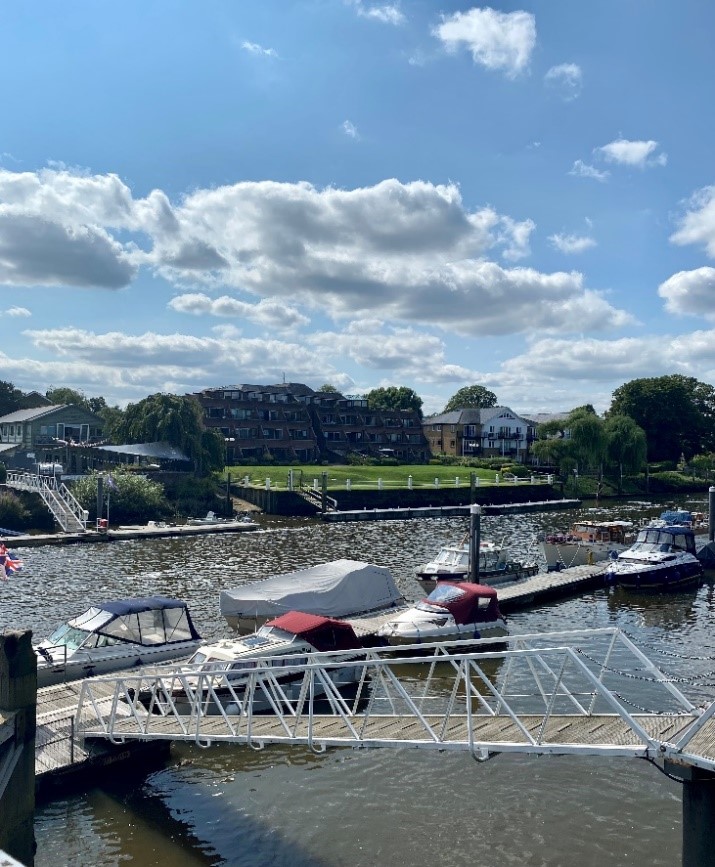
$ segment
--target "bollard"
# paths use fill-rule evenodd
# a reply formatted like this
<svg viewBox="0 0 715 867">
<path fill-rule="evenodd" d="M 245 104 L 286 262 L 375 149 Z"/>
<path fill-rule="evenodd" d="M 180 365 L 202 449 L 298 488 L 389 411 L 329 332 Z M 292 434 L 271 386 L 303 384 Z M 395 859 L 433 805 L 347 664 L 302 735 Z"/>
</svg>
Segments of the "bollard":
<svg viewBox="0 0 715 867">
<path fill-rule="evenodd" d="M 351 491 L 351 479 L 348 478 L 346 481 L 346 489 L 347 491 Z"/>
<path fill-rule="evenodd" d="M 408 485 L 408 489 L 411 490 L 413 489 L 413 479 L 412 475 L 409 475 L 407 481 Z"/>
<path fill-rule="evenodd" d="M 378 490 L 381 491 L 383 490 L 383 482 L 382 478 L 378 478 L 377 481 Z"/>
<path fill-rule="evenodd" d="M 460 481 L 460 477 L 457 476 L 456 475 L 454 485 L 455 483 L 455 487 L 459 487 Z"/>
<path fill-rule="evenodd" d="M 18 757 L 10 771 L 0 777 L 0 849 L 28 867 L 34 863 L 35 842 L 34 834 L 35 784 L 35 740 L 37 689 L 36 657 L 31 644 L 32 632 L 6 631 L 0 634 L 0 716 L 10 717 L 2 724 L 13 729 L 14 747 L 18 752 Z"/>
<path fill-rule="evenodd" d="M 440 482 L 439 478 L 435 478 L 434 481 L 434 485 L 437 489 L 439 486 Z"/>
</svg>

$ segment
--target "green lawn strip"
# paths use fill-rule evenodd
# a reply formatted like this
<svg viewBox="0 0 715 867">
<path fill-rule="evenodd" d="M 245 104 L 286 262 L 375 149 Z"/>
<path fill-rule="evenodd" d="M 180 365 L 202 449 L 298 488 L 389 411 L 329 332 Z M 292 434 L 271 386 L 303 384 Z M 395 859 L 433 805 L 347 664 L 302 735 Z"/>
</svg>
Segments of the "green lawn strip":
<svg viewBox="0 0 715 867">
<path fill-rule="evenodd" d="M 327 473 L 327 486 L 329 490 L 346 490 L 346 481 L 350 479 L 352 489 L 377 489 L 381 478 L 383 488 L 409 488 L 408 479 L 411 475 L 413 488 L 435 487 L 435 479 L 439 480 L 439 488 L 469 487 L 471 483 L 470 477 L 472 472 L 476 473 L 479 485 L 491 485 L 495 483 L 495 471 L 487 469 L 451 466 L 419 465 L 379 466 L 345 465 L 318 466 L 314 465 L 295 465 L 293 469 L 295 486 L 299 484 L 302 473 L 303 486 L 312 487 L 315 479 L 321 487 L 323 473 Z M 288 489 L 289 467 L 272 465 L 258 466 L 232 466 L 225 468 L 234 483 L 238 483 L 248 475 L 250 485 L 264 487 L 268 477 L 273 489 Z"/>
</svg>

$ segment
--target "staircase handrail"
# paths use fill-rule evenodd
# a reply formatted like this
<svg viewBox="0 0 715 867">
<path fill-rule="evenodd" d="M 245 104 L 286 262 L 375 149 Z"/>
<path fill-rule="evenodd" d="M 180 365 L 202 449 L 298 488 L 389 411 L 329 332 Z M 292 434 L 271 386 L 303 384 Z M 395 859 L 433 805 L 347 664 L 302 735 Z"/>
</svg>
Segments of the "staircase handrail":
<svg viewBox="0 0 715 867">
<path fill-rule="evenodd" d="M 58 483 L 56 477 L 46 477 L 26 472 L 19 472 L 7 471 L 6 484 L 11 487 L 38 493 L 52 513 L 64 532 L 78 531 L 86 533 L 88 516 L 86 511 L 63 482 Z"/>
</svg>

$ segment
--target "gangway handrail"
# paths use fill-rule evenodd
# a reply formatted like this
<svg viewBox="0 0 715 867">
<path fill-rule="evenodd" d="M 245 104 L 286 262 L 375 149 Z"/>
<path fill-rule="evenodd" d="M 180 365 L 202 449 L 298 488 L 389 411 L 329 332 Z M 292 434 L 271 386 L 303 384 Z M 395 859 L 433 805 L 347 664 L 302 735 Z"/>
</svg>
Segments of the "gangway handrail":
<svg viewBox="0 0 715 867">
<path fill-rule="evenodd" d="M 639 756 L 661 761 L 666 757 L 715 770 L 715 758 L 698 754 L 691 739 L 700 733 L 711 738 L 715 729 L 715 704 L 705 711 L 692 704 L 620 629 L 611 628 L 513 636 L 506 639 L 507 649 L 489 648 L 490 640 L 419 648 L 424 655 L 414 657 L 415 648 L 379 648 L 311 654 L 303 664 L 288 656 L 257 658 L 255 668 L 234 672 L 201 669 L 200 664 L 88 679 L 82 684 L 75 723 L 85 736 L 106 737 L 114 741 L 161 739 L 191 740 L 203 747 L 215 742 L 243 742 L 257 748 L 266 743 L 303 743 L 316 750 L 330 745 L 403 746 L 468 750 L 478 760 L 500 752 L 571 755 Z M 632 713 L 618 683 L 633 684 L 634 671 L 645 692 L 656 689 L 657 710 Z M 345 696 L 338 684 L 350 675 L 351 693 Z M 509 669 L 505 678 L 495 674 L 503 663 Z"/>
</svg>

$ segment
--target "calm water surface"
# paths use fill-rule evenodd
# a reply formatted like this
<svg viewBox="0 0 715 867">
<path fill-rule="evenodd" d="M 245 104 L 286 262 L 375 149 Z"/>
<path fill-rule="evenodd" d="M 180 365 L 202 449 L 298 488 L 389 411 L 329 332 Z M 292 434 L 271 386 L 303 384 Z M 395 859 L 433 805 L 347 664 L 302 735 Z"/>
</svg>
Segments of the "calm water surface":
<svg viewBox="0 0 715 867">
<path fill-rule="evenodd" d="M 333 750 L 318 757 L 301 748 L 269 747 L 259 753 L 244 747 L 193 748 L 183 745 L 173 750 L 171 763 L 131 784 L 109 778 L 100 787 L 39 807 L 36 820 L 37 867 L 71 865 L 236 865 L 240 867 L 325 867 L 401 863 L 413 865 L 525 865 L 678 864 L 680 857 L 680 787 L 643 761 L 504 756 L 479 764 L 465 755 L 412 750 Z M 273 574 L 342 557 L 367 560 L 389 567 L 408 599 L 421 595 L 413 569 L 430 558 L 441 544 L 458 540 L 469 526 L 466 518 L 335 525 L 263 517 L 261 533 L 24 550 L 25 570 L 0 587 L 0 626 L 32 628 L 39 638 L 92 601 L 155 593 L 187 599 L 199 631 L 207 638 L 230 634 L 218 613 L 218 591 Z M 603 590 L 509 617 L 512 631 L 525 632 L 619 625 L 663 668 L 689 680 L 683 690 L 697 702 L 715 695 L 715 594 L 709 581 L 697 593 L 650 598 Z M 540 531 L 566 528 L 581 511 L 482 519 L 482 537 L 509 538 L 514 554 L 536 551 L 534 537 Z M 595 513 L 603 517 L 654 514 L 662 509 L 625 504 Z M 701 501 L 673 504 L 704 508 Z"/>
</svg>

